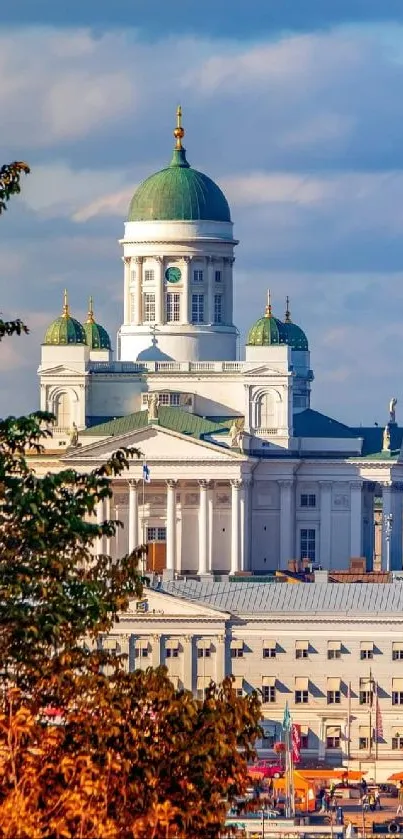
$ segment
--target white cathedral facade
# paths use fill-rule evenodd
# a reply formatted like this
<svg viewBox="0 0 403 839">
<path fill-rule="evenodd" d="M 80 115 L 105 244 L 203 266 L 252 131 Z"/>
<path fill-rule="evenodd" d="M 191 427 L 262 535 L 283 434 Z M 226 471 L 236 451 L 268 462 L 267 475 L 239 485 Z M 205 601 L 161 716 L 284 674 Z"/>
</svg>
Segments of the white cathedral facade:
<svg viewBox="0 0 403 839">
<path fill-rule="evenodd" d="M 287 304 L 283 319 L 273 315 L 270 301 L 256 300 L 258 319 L 248 333 L 243 361 L 239 360 L 238 331 L 234 323 L 233 300 L 235 239 L 230 209 L 222 191 L 210 178 L 189 166 L 182 143 L 184 132 L 179 108 L 172 163 L 143 182 L 133 195 L 123 237 L 124 309 L 114 354 L 107 331 L 96 322 L 91 302 L 87 320 L 83 325 L 71 316 L 66 294 L 62 313 L 46 331 L 39 368 L 41 408 L 57 415 L 56 433 L 35 465 L 41 472 L 69 465 L 83 471 L 99 465 L 120 445 L 140 449 L 143 458 L 132 460 L 129 471 L 113 481 L 113 500 L 98 510 L 98 517 L 115 516 L 125 524 L 114 541 L 101 546 L 118 556 L 145 540 L 149 546 L 149 569 L 171 575 L 264 575 L 296 559 L 306 559 L 325 569 L 347 568 L 351 558 L 364 557 L 367 570 L 372 570 L 374 551 L 374 498 L 383 497 L 382 567 L 402 569 L 403 460 L 399 457 L 403 431 L 396 425 L 393 401 L 386 428 L 351 428 L 310 408 L 313 375 L 307 337 L 292 320 Z M 143 484 L 143 461 L 150 471 L 151 483 Z"/>
</svg>

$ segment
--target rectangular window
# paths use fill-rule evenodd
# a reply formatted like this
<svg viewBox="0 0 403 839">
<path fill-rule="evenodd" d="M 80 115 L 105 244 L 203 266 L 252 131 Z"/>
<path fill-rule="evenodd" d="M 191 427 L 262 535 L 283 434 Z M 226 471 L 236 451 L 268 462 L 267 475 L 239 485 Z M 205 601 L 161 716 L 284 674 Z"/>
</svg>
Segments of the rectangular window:
<svg viewBox="0 0 403 839">
<path fill-rule="evenodd" d="M 180 322 L 180 293 L 167 293 L 166 298 L 166 318 L 167 322 Z"/>
<path fill-rule="evenodd" d="M 341 702 L 341 692 L 338 690 L 328 690 L 327 693 L 327 703 L 330 704 L 340 704 Z"/>
<path fill-rule="evenodd" d="M 275 734 L 264 730 L 264 733 L 261 742 L 262 746 L 261 744 L 262 749 L 273 749 L 276 739 Z"/>
<path fill-rule="evenodd" d="M 403 736 L 398 733 L 396 733 L 392 738 L 392 750 L 403 750 Z"/>
<path fill-rule="evenodd" d="M 399 706 L 403 705 L 403 691 L 392 691 L 392 705 L 399 705 Z"/>
<path fill-rule="evenodd" d="M 311 508 L 316 507 L 316 495 L 314 494 L 301 494 L 301 507 L 309 507 Z"/>
<path fill-rule="evenodd" d="M 359 750 L 369 750 L 370 746 L 370 740 L 369 736 L 360 736 L 359 739 Z"/>
<path fill-rule="evenodd" d="M 315 562 L 316 556 L 316 531 L 312 528 L 307 529 L 301 529 L 300 536 L 300 559 L 308 559 L 313 562 Z"/>
<path fill-rule="evenodd" d="M 165 650 L 166 658 L 176 658 L 179 656 L 179 652 L 178 648 L 169 648 Z"/>
<path fill-rule="evenodd" d="M 231 658 L 242 657 L 243 657 L 243 649 L 239 648 L 232 648 L 231 651 Z"/>
<path fill-rule="evenodd" d="M 146 293 L 142 296 L 144 297 L 143 303 L 144 321 L 155 323 L 156 313 L 155 294 Z"/>
<path fill-rule="evenodd" d="M 198 269 L 193 271 L 193 282 L 196 283 L 202 283 L 203 281 L 203 270 Z"/>
<path fill-rule="evenodd" d="M 297 640 L 295 644 L 295 659 L 307 659 L 309 651 L 309 641 L 299 641 Z"/>
<path fill-rule="evenodd" d="M 395 660 L 403 660 L 403 642 L 393 642 L 392 649 L 392 659 Z"/>
<path fill-rule="evenodd" d="M 197 654 L 198 658 L 204 658 L 211 657 L 211 649 L 209 648 L 202 648 L 198 647 Z"/>
<path fill-rule="evenodd" d="M 304 659 L 308 658 L 308 649 L 296 649 L 295 654 L 296 659 Z"/>
<path fill-rule="evenodd" d="M 308 704 L 308 690 L 296 690 L 295 693 L 295 704 Z"/>
<path fill-rule="evenodd" d="M 267 646 L 267 645 L 263 647 L 263 658 L 276 658 L 276 647 L 274 646 Z"/>
<path fill-rule="evenodd" d="M 326 749 L 339 749 L 341 742 L 341 728 L 333 726 L 328 726 L 326 729 Z"/>
<path fill-rule="evenodd" d="M 239 639 L 233 639 L 230 643 L 231 658 L 243 657 L 244 644 L 243 640 Z"/>
<path fill-rule="evenodd" d="M 204 323 L 204 294 L 192 294 L 192 323 Z"/>
<path fill-rule="evenodd" d="M 135 658 L 147 658 L 149 653 L 148 651 L 148 647 L 143 646 L 139 647 L 136 646 L 135 651 Z"/>
<path fill-rule="evenodd" d="M 144 272 L 144 280 L 146 283 L 154 281 L 155 275 L 154 269 L 145 269 Z"/>
<path fill-rule="evenodd" d="M 166 542 L 166 527 L 147 527 L 147 542 Z"/>
<path fill-rule="evenodd" d="M 262 688 L 262 699 L 263 703 L 276 703 L 276 690 L 275 686 L 270 686 L 264 685 Z"/>
<path fill-rule="evenodd" d="M 341 659 L 341 642 L 337 641 L 329 641 L 327 651 L 327 658 L 330 660 Z"/>
<path fill-rule="evenodd" d="M 168 406 L 170 403 L 170 394 L 168 393 L 159 393 L 158 400 L 160 405 Z"/>
<path fill-rule="evenodd" d="M 214 297 L 214 321 L 217 325 L 218 324 L 222 323 L 222 295 L 217 293 Z"/>
<path fill-rule="evenodd" d="M 217 283 L 221 283 L 222 279 L 222 277 L 221 270 L 216 270 L 215 273 L 215 282 Z"/>
<path fill-rule="evenodd" d="M 360 650 L 360 659 L 363 660 L 372 660 L 373 658 L 373 649 L 366 648 Z"/>
</svg>

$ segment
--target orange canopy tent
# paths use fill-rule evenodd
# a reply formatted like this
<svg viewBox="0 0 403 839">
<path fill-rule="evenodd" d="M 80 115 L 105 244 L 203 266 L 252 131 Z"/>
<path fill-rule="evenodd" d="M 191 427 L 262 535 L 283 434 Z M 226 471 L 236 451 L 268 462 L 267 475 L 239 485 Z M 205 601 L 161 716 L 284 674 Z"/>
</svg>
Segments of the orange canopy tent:
<svg viewBox="0 0 403 839">
<path fill-rule="evenodd" d="M 300 771 L 294 769 L 294 778 L 293 776 L 295 797 L 298 808 L 306 812 L 315 811 L 315 794 L 309 782 Z M 286 777 L 273 780 L 274 790 L 284 792 L 286 789 Z"/>
<path fill-rule="evenodd" d="M 388 777 L 388 780 L 391 781 L 396 781 L 403 780 L 403 771 L 401 771 L 399 772 L 393 773 L 392 775 Z"/>
<path fill-rule="evenodd" d="M 367 774 L 367 771 L 363 771 L 343 769 L 335 769 L 333 772 L 333 776 L 338 779 L 343 779 L 350 781 L 357 781 L 361 780 L 363 776 Z"/>
</svg>

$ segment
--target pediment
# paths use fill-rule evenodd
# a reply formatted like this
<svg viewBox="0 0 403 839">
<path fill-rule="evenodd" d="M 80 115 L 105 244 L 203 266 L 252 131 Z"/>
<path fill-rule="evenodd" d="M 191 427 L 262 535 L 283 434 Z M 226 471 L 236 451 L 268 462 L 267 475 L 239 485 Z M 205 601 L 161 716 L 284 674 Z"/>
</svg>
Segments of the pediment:
<svg viewBox="0 0 403 839">
<path fill-rule="evenodd" d="M 154 424 L 149 426 L 120 435 L 96 440 L 87 444 L 85 436 L 81 440 L 83 445 L 66 455 L 64 461 L 81 463 L 98 461 L 102 463 L 110 458 L 115 451 L 121 447 L 126 448 L 137 448 L 147 463 L 158 462 L 158 463 L 175 461 L 180 462 L 194 461 L 231 462 L 238 460 L 245 460 L 244 456 L 228 448 L 190 437 Z"/>
<path fill-rule="evenodd" d="M 134 600 L 130 602 L 128 610 L 124 614 L 124 618 L 135 617 L 137 619 L 142 616 L 148 621 L 151 617 L 157 618 L 160 616 L 186 618 L 218 618 L 224 620 L 230 617 L 227 612 L 207 606 L 203 604 L 191 602 L 182 598 L 153 589 L 144 588 L 142 601 Z"/>
<path fill-rule="evenodd" d="M 61 378 L 74 375 L 75 376 L 81 376 L 85 375 L 82 371 L 75 368 L 69 367 L 65 365 L 57 365 L 53 367 L 48 367 L 40 366 L 38 370 L 41 376 L 56 376 Z"/>
<path fill-rule="evenodd" d="M 244 371 L 245 378 L 251 377 L 262 376 L 269 376 L 274 377 L 282 376 L 286 375 L 286 371 L 274 368 L 266 364 L 258 364 L 257 366 Z"/>
</svg>

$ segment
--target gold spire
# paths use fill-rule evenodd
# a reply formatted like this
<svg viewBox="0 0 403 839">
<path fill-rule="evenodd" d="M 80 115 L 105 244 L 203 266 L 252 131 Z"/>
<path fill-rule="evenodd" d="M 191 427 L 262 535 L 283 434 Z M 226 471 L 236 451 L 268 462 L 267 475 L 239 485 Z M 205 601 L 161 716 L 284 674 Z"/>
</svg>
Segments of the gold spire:
<svg viewBox="0 0 403 839">
<path fill-rule="evenodd" d="M 94 323 L 95 321 L 94 317 L 93 304 L 93 298 L 91 295 L 89 298 L 89 305 L 88 310 L 86 323 Z"/>
<path fill-rule="evenodd" d="M 173 133 L 176 139 L 175 150 L 183 150 L 182 142 L 182 138 L 184 137 L 185 132 L 182 126 L 182 110 L 180 105 L 178 105 L 176 113 L 177 120 L 176 127 Z"/>
<path fill-rule="evenodd" d="M 285 323 L 290 323 L 291 321 L 291 316 L 289 308 L 289 297 L 287 294 L 286 299 Z"/>
<path fill-rule="evenodd" d="M 272 317 L 271 297 L 271 293 L 270 289 L 268 289 L 267 296 L 267 305 L 265 311 L 265 316 L 268 317 Z"/>
<path fill-rule="evenodd" d="M 68 300 L 68 296 L 67 289 L 64 290 L 63 301 L 63 309 L 62 316 L 66 318 L 68 318 L 70 315 Z"/>
</svg>

